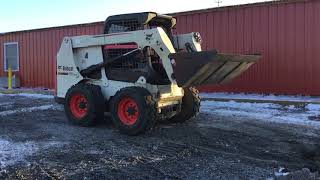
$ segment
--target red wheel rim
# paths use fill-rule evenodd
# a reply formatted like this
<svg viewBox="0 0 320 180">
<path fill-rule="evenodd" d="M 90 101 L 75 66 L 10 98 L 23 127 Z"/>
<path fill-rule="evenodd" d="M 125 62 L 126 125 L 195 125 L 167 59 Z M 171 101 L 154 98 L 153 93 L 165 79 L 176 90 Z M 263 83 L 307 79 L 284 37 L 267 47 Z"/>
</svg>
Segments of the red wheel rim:
<svg viewBox="0 0 320 180">
<path fill-rule="evenodd" d="M 88 111 L 88 103 L 87 99 L 84 95 L 80 94 L 76 94 L 74 95 L 73 95 L 70 101 L 70 109 L 72 114 L 78 119 L 80 119 L 87 115 Z"/>
<path fill-rule="evenodd" d="M 138 105 L 134 99 L 127 97 L 125 97 L 119 102 L 118 107 L 118 117 L 120 118 L 121 122 L 125 124 L 126 125 L 131 125 L 135 124 L 139 117 L 139 110 Z"/>
</svg>

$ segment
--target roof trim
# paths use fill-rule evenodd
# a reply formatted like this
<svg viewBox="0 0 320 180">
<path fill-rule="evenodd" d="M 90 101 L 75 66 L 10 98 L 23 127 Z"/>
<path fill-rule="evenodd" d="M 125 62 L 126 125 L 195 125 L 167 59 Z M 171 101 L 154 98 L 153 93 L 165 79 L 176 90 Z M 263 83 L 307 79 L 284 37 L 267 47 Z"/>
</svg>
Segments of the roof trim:
<svg viewBox="0 0 320 180">
<path fill-rule="evenodd" d="M 166 15 L 173 16 L 189 15 L 193 14 L 204 13 L 215 11 L 219 11 L 228 9 L 233 8 L 247 8 L 263 6 L 267 6 L 283 4 L 296 3 L 302 3 L 314 1 L 316 0 L 269 0 L 269 1 L 253 3 L 237 5 L 226 6 L 218 7 L 203 9 L 188 11 L 170 13 Z M 0 31 L 0 36 L 3 36 L 9 34 L 19 33 L 28 32 L 41 31 L 55 29 L 69 28 L 76 27 L 88 26 L 99 25 L 103 25 L 105 21 L 99 21 L 97 22 L 85 23 L 79 24 L 67 25 L 61 26 L 49 27 L 34 29 L 15 31 L 9 32 L 5 32 L 1 33 Z"/>
<path fill-rule="evenodd" d="M 77 24 L 67 25 L 57 26 L 41 28 L 32 29 L 24 30 L 15 31 L 7 32 L 3 32 L 1 33 L 0 31 L 0 36 L 6 35 L 9 34 L 19 33 L 30 32 L 40 31 L 56 29 L 68 28 L 77 27 L 82 27 L 98 25 L 102 25 L 105 23 L 102 21 L 100 21 L 98 22 L 85 23 Z"/>
<path fill-rule="evenodd" d="M 268 0 L 268 1 L 252 3 L 245 4 L 235 5 L 226 6 L 218 7 L 203 9 L 188 11 L 178 12 L 167 14 L 170 15 L 175 16 L 188 15 L 201 13 L 205 13 L 215 11 L 219 11 L 228 9 L 233 8 L 247 8 L 263 6 L 267 6 L 283 4 L 297 3 L 301 3 L 314 1 L 316 0 Z"/>
</svg>

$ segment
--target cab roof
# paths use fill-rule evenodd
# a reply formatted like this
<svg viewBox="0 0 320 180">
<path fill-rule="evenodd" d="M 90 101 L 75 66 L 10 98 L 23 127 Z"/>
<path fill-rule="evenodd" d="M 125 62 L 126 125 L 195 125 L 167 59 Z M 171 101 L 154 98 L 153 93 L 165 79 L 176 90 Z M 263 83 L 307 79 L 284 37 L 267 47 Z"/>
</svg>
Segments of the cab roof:
<svg viewBox="0 0 320 180">
<path fill-rule="evenodd" d="M 105 32 L 107 32 L 109 28 L 110 28 L 112 24 L 116 24 L 128 22 L 134 22 L 140 25 L 160 26 L 163 26 L 167 28 L 173 28 L 176 24 L 176 18 L 166 15 L 161 15 L 157 13 L 153 12 L 143 12 L 141 13 L 137 13 L 125 14 L 110 16 L 106 19 L 105 24 Z"/>
<path fill-rule="evenodd" d="M 142 24 L 147 24 L 152 21 L 159 21 L 165 23 L 169 23 L 173 28 L 176 24 L 176 18 L 166 15 L 161 15 L 157 13 L 153 12 L 143 12 L 141 13 L 123 14 L 119 15 L 109 16 L 106 20 L 106 22 L 118 21 L 135 20 Z"/>
</svg>

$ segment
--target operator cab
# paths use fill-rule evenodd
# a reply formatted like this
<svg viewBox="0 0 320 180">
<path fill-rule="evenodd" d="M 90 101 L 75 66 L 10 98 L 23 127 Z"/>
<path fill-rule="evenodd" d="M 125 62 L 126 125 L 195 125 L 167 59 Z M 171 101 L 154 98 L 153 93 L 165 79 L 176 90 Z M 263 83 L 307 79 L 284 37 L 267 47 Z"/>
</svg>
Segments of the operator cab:
<svg viewBox="0 0 320 180">
<path fill-rule="evenodd" d="M 148 84 L 161 84 L 163 85 L 171 83 L 162 64 L 162 61 L 156 51 L 149 47 L 147 47 L 138 52 L 124 57 L 120 60 L 112 63 L 110 66 L 106 67 L 106 76 L 111 80 L 135 82 L 142 76 L 146 78 Z M 153 12 L 143 12 L 145 13 L 140 13 L 117 15 L 108 17 L 105 22 L 104 34 L 120 33 L 134 31 L 149 29 L 160 27 L 164 30 L 170 39 L 172 39 L 172 29 L 176 24 L 176 19 L 173 17 L 165 15 L 160 15 Z M 105 45 L 103 48 L 104 61 L 109 62 L 107 61 L 127 53 L 138 48 L 138 44 L 132 43 L 119 44 Z"/>
<path fill-rule="evenodd" d="M 154 12 L 145 12 L 143 13 L 125 14 L 121 15 L 117 15 L 108 17 L 105 22 L 104 34 L 116 33 L 134 31 L 140 30 L 149 29 L 156 27 L 162 27 L 170 37 L 171 35 L 171 29 L 175 27 L 177 21 L 175 17 L 164 15 L 160 15 Z"/>
</svg>

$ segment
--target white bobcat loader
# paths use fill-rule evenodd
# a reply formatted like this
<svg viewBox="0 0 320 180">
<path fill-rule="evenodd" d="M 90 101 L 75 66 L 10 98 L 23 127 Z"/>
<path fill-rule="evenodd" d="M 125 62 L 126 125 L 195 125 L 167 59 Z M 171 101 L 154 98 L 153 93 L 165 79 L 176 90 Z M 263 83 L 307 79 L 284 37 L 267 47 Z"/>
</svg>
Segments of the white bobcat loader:
<svg viewBox="0 0 320 180">
<path fill-rule="evenodd" d="M 113 122 L 120 132 L 130 135 L 136 135 L 152 128 L 156 121 L 167 120 L 174 122 L 183 122 L 199 114 L 200 100 L 199 93 L 194 87 L 207 84 L 221 84 L 234 78 L 246 70 L 261 57 L 257 55 L 236 55 L 220 54 L 215 51 L 201 51 L 201 37 L 199 33 L 173 35 L 172 30 L 176 23 L 176 19 L 170 16 L 161 15 L 151 12 L 111 16 L 106 20 L 104 34 L 89 36 L 65 37 L 57 56 L 57 89 L 56 100 L 64 105 L 67 118 L 74 124 L 88 127 L 103 118 L 105 112 L 109 112 Z"/>
</svg>

